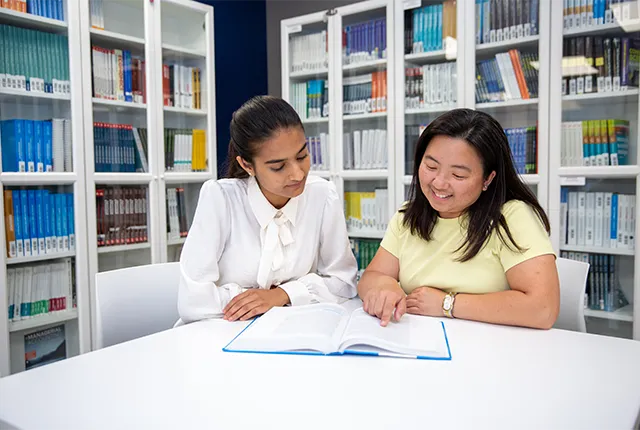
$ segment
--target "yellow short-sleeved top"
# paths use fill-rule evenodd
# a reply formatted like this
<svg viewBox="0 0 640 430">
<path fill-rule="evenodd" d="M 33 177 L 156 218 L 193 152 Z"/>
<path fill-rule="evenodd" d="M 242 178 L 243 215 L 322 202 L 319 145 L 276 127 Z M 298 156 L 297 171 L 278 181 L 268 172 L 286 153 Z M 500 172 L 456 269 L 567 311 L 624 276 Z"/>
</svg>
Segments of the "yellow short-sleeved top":
<svg viewBox="0 0 640 430">
<path fill-rule="evenodd" d="M 509 289 L 505 273 L 515 265 L 537 256 L 554 253 L 549 237 L 542 223 L 531 207 L 522 201 L 512 200 L 503 205 L 502 211 L 513 238 L 525 252 L 520 252 L 503 244 L 495 229 L 486 244 L 475 257 L 465 262 L 456 261 L 462 255 L 462 251 L 453 254 L 467 236 L 462 217 L 451 219 L 438 218 L 430 241 L 426 241 L 419 236 L 411 234 L 410 228 L 403 223 L 404 214 L 398 212 L 393 216 L 381 244 L 383 248 L 399 259 L 399 281 L 406 294 L 421 286 L 435 287 L 447 292 L 474 293 L 490 293 Z"/>
</svg>

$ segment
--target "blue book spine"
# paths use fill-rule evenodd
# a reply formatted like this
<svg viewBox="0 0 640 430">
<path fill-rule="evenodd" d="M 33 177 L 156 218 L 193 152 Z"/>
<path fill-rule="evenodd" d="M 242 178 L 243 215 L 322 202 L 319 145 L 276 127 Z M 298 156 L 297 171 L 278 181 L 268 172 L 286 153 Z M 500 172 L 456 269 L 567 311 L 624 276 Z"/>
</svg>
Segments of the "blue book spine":
<svg viewBox="0 0 640 430">
<path fill-rule="evenodd" d="M 31 251 L 33 256 L 39 255 L 38 235 L 36 219 L 37 219 L 36 200 L 35 195 L 37 190 L 30 189 L 27 190 L 28 206 L 28 216 L 30 227 Z"/>
<path fill-rule="evenodd" d="M 131 55 L 131 51 L 126 50 L 122 52 L 125 54 L 126 61 L 125 66 L 125 73 L 124 77 L 125 85 L 125 102 L 133 102 L 132 91 L 132 70 Z"/>
<path fill-rule="evenodd" d="M 20 191 L 18 190 L 12 190 L 13 209 L 14 223 L 14 227 L 16 242 L 16 257 L 24 257 L 24 250 L 22 228 L 23 224 L 21 212 Z"/>
<path fill-rule="evenodd" d="M 44 224 L 45 246 L 45 253 L 49 254 L 53 253 L 52 241 L 51 216 L 51 212 L 50 195 L 49 191 L 45 189 L 42 194 L 44 217 Z"/>
<path fill-rule="evenodd" d="M 43 16 L 48 18 L 52 18 L 51 7 L 51 0 L 42 0 L 43 6 Z"/>
<path fill-rule="evenodd" d="M 611 220 L 610 231 L 610 248 L 617 248 L 618 238 L 618 233 L 617 229 L 618 223 L 618 194 L 614 192 L 612 196 L 611 207 L 611 215 L 610 222 Z"/>
<path fill-rule="evenodd" d="M 70 251 L 75 251 L 75 229 L 74 206 L 74 201 L 73 197 L 74 197 L 72 193 L 66 194 L 67 206 L 67 218 L 68 224 L 67 229 L 69 240 L 69 247 Z"/>
<path fill-rule="evenodd" d="M 63 252 L 67 250 L 65 247 L 65 242 L 68 242 L 68 237 L 66 241 L 63 233 L 63 204 L 60 198 L 60 194 L 53 194 L 53 199 L 55 206 L 55 210 L 56 218 L 55 216 L 56 224 L 56 231 L 58 252 Z"/>
<path fill-rule="evenodd" d="M 36 154 L 36 172 L 44 172 L 44 156 L 45 148 L 44 150 L 43 131 L 43 121 L 33 121 L 34 138 L 35 142 Z"/>
<path fill-rule="evenodd" d="M 57 0 L 58 15 L 58 19 L 62 21 L 65 21 L 64 7 L 63 0 Z"/>
<path fill-rule="evenodd" d="M 13 121 L 0 121 L 0 134 L 2 154 L 2 170 L 5 172 L 19 172 L 19 166 L 16 145 L 15 129 Z"/>
<path fill-rule="evenodd" d="M 35 172 L 35 148 L 33 136 L 33 120 L 24 120 L 24 136 L 26 151 L 27 161 L 27 172 Z"/>
<path fill-rule="evenodd" d="M 65 194 L 58 194 L 59 207 L 61 216 L 61 222 L 63 242 L 63 251 L 69 251 L 69 246 L 68 223 L 68 217 L 66 197 Z"/>
<path fill-rule="evenodd" d="M 53 162 L 52 123 L 51 121 L 44 121 L 42 124 L 43 132 L 44 154 L 45 172 L 53 172 Z"/>
<path fill-rule="evenodd" d="M 24 248 L 24 255 L 28 257 L 32 256 L 31 237 L 31 233 L 29 219 L 29 207 L 27 194 L 27 190 L 20 190 L 21 215 L 22 221 L 22 233 Z"/>
<path fill-rule="evenodd" d="M 537 35 L 538 33 L 538 11 L 539 9 L 538 0 L 530 0 L 530 13 L 531 31 L 531 35 Z"/>
<path fill-rule="evenodd" d="M 17 152 L 18 164 L 18 172 L 26 172 L 26 153 L 24 135 L 24 120 L 17 119 L 12 121 L 13 123 L 13 129 L 15 140 L 15 147 Z"/>
<path fill-rule="evenodd" d="M 46 250 L 45 241 L 46 237 L 44 208 L 43 193 L 44 190 L 40 189 L 35 191 L 36 207 L 36 215 L 38 248 L 39 255 L 43 255 L 46 254 Z"/>
<path fill-rule="evenodd" d="M 443 48 L 443 39 L 442 35 L 443 25 L 443 5 L 441 4 L 437 6 L 437 35 L 436 33 L 437 39 L 437 50 L 442 50 Z"/>
<path fill-rule="evenodd" d="M 49 197 L 49 208 L 50 218 L 51 240 L 51 244 L 52 252 L 59 252 L 63 250 L 58 248 L 58 230 L 57 226 L 58 224 L 57 220 L 56 199 L 56 194 L 50 192 Z"/>
</svg>

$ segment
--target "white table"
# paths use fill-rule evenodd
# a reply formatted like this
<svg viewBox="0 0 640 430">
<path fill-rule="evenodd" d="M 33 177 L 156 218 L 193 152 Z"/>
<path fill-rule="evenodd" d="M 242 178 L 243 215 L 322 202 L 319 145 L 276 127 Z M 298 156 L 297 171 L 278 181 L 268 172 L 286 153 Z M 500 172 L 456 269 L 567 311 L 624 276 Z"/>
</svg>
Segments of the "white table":
<svg viewBox="0 0 640 430">
<path fill-rule="evenodd" d="M 334 357 L 223 353 L 221 349 L 245 324 L 217 320 L 196 323 L 0 379 L 0 419 L 20 429 L 196 429 L 283 428 L 444 429 L 457 428 L 608 429 L 631 429 L 640 409 L 640 342 L 556 330 L 542 331 L 497 326 L 458 320 L 445 320 L 453 361 L 431 361 L 350 356 Z"/>
</svg>

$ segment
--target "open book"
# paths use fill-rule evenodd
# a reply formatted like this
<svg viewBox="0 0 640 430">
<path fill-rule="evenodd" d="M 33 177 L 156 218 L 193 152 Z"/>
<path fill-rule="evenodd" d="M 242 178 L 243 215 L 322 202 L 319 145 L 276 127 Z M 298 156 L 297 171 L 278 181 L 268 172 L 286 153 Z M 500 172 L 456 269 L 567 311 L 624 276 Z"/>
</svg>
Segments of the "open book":
<svg viewBox="0 0 640 430">
<path fill-rule="evenodd" d="M 445 360 L 450 360 L 451 356 L 445 328 L 442 322 L 434 318 L 405 314 L 399 322 L 390 322 L 386 327 L 382 327 L 378 318 L 369 315 L 360 307 L 352 312 L 337 304 L 314 304 L 297 307 L 274 307 L 262 316 L 255 319 L 224 348 L 224 352 L 241 352 L 331 355 L 350 354 Z"/>
</svg>

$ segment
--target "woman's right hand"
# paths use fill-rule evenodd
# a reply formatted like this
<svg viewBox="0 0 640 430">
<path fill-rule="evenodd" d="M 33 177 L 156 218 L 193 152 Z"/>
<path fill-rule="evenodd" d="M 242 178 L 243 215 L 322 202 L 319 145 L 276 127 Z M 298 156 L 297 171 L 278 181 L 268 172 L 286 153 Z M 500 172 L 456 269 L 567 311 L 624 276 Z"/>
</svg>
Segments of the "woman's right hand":
<svg viewBox="0 0 640 430">
<path fill-rule="evenodd" d="M 364 311 L 373 316 L 380 318 L 382 327 L 387 326 L 393 315 L 394 321 L 399 321 L 402 316 L 406 313 L 406 295 L 398 283 L 394 281 L 369 291 L 363 300 L 363 307 Z"/>
</svg>

